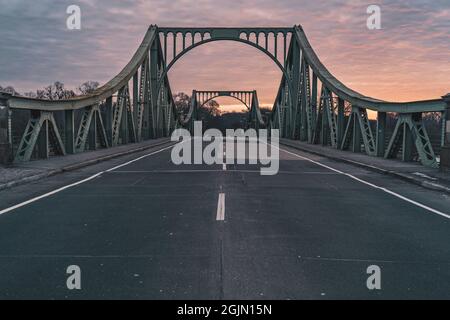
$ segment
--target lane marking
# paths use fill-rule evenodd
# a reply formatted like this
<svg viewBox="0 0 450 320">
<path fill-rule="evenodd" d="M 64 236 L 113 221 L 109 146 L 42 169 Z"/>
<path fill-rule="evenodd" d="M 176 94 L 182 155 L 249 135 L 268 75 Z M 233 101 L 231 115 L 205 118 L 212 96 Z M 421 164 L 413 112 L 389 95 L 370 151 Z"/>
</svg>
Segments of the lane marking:
<svg viewBox="0 0 450 320">
<path fill-rule="evenodd" d="M 225 219 L 225 193 L 220 193 L 219 196 L 217 208 L 217 218 L 216 216 L 217 221 L 224 221 Z"/>
<path fill-rule="evenodd" d="M 0 215 L 4 214 L 25 206 L 40 200 L 44 198 L 49 197 L 53 195 L 68 189 L 82 184 L 90 181 L 101 176 L 102 174 L 111 172 L 115 170 L 123 167 L 143 159 L 162 152 L 167 150 L 173 147 L 173 145 L 170 146 L 137 158 L 133 160 L 104 171 L 100 172 L 89 177 L 79 181 L 57 189 L 26 201 L 0 211 Z"/>
<path fill-rule="evenodd" d="M 389 194 L 402 200 L 421 208 L 445 218 L 450 219 L 450 214 L 445 213 L 430 207 L 406 197 L 384 187 L 379 186 L 352 175 L 326 165 L 319 162 L 311 159 L 283 149 L 273 146 L 279 150 L 297 157 L 315 164 L 322 167 L 350 178 L 361 183 Z"/>
<path fill-rule="evenodd" d="M 223 171 L 227 171 L 227 165 L 226 152 L 225 147 L 224 145 L 223 160 Z"/>
<path fill-rule="evenodd" d="M 149 174 L 168 174 L 191 173 L 210 173 L 221 172 L 224 170 L 214 169 L 209 170 L 205 169 L 201 169 L 197 170 L 154 170 L 148 171 L 150 170 L 136 171 L 122 171 L 124 170 L 109 172 L 109 174 L 142 174 L 146 173 Z M 332 172 L 317 172 L 285 171 L 279 171 L 279 174 L 300 175 L 338 175 L 338 173 Z M 261 174 L 260 170 L 242 170 L 238 169 L 234 170 L 227 170 L 227 171 L 235 173 L 254 173 Z"/>
</svg>

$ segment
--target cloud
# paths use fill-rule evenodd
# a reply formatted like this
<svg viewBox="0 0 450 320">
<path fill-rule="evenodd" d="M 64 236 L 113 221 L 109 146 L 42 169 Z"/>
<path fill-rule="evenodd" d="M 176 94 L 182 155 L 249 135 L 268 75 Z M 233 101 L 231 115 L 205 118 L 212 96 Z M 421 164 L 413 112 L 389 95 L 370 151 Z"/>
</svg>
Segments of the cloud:
<svg viewBox="0 0 450 320">
<path fill-rule="evenodd" d="M 12 85 L 22 92 L 36 89 L 58 80 L 73 88 L 87 80 L 106 82 L 119 72 L 132 56 L 150 24 L 165 26 L 288 26 L 302 24 L 316 52 L 332 73 L 346 84 L 366 95 L 388 100 L 408 100 L 436 98 L 450 91 L 450 3 L 446 0 L 407 0 L 403 1 L 379 0 L 382 12 L 382 30 L 369 31 L 366 27 L 366 9 L 373 1 L 357 0 L 352 1 L 334 0 L 316 2 L 304 0 L 250 0 L 246 1 L 188 0 L 53 0 L 0 0 L 0 86 Z M 194 89 L 256 89 L 262 103 L 270 105 L 274 101 L 281 76 L 280 72 L 268 58 L 254 49 L 240 44 L 225 42 L 201 47 L 194 50 L 179 61 L 170 74 L 173 90 L 190 92 Z M 66 31 L 66 7 L 76 3 L 82 8 L 82 31 Z"/>
</svg>

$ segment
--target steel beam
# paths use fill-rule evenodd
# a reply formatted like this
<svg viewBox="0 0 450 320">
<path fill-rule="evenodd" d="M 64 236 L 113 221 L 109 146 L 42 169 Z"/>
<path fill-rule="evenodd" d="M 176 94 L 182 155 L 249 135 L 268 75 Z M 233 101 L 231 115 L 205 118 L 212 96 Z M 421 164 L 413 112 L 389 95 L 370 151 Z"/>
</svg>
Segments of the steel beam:
<svg viewBox="0 0 450 320">
<path fill-rule="evenodd" d="M 361 151 L 361 134 L 360 121 L 359 121 L 357 116 L 353 113 L 355 115 L 351 118 L 353 118 L 353 127 L 352 146 L 352 151 L 356 153 L 360 153 Z"/>
<path fill-rule="evenodd" d="M 383 157 L 385 153 L 386 135 L 386 129 L 387 113 L 383 112 L 378 112 L 377 119 L 377 123 L 376 144 L 376 150 L 377 148 L 376 155 L 379 157 Z"/>
<path fill-rule="evenodd" d="M 103 122 L 104 124 L 108 145 L 111 146 L 113 145 L 112 126 L 113 120 L 113 101 L 112 97 L 109 97 L 106 101 L 105 103 L 104 118 Z"/>
<path fill-rule="evenodd" d="M 122 112 L 120 126 L 120 130 L 121 144 L 128 144 L 130 139 L 129 132 L 129 121 L 128 116 L 129 118 L 128 105 L 128 98 L 126 95 L 124 98 Z M 129 94 L 128 91 L 127 94 Z"/>
<path fill-rule="evenodd" d="M 413 159 L 413 146 L 414 142 L 411 130 L 410 129 L 406 123 L 405 123 L 403 127 L 403 134 L 402 155 L 402 161 L 407 162 L 411 162 Z"/>
<path fill-rule="evenodd" d="M 443 98 L 447 105 L 445 113 L 445 134 L 444 147 L 442 148 L 441 155 L 441 162 L 440 167 L 442 171 L 450 171 L 450 93 L 443 97 Z"/>
<path fill-rule="evenodd" d="M 38 140 L 38 157 L 41 159 L 48 159 L 49 157 L 49 134 L 48 123 L 47 121 L 43 121 L 39 135 Z"/>
<path fill-rule="evenodd" d="M 75 152 L 75 145 L 74 141 L 75 137 L 75 110 L 66 110 L 65 113 L 65 144 L 66 152 L 69 154 L 74 154 Z"/>
<path fill-rule="evenodd" d="M 148 92 L 150 110 L 148 116 L 149 130 L 149 134 L 148 138 L 157 138 L 157 113 L 159 108 L 158 104 L 159 100 L 158 91 L 159 76 L 158 71 L 160 59 L 164 59 L 159 55 L 160 51 L 160 47 L 156 41 L 151 47 L 150 50 L 149 72 L 150 86 Z M 166 66 L 168 61 L 164 60 Z"/>
<path fill-rule="evenodd" d="M 138 72 L 136 72 L 133 77 L 133 99 L 132 103 L 133 107 L 133 115 L 134 123 L 136 127 L 135 131 L 136 139 L 137 141 L 141 141 L 140 140 L 141 129 L 137 126 L 139 126 L 139 77 Z"/>
<path fill-rule="evenodd" d="M 10 143 L 9 116 L 9 108 L 6 95 L 4 98 L 0 97 L 0 164 L 6 164 L 11 162 L 12 146 Z"/>
<path fill-rule="evenodd" d="M 97 149 L 97 112 L 98 111 L 94 110 L 92 116 L 91 122 L 89 128 L 88 140 L 89 150 L 93 150 L 92 151 Z"/>
<path fill-rule="evenodd" d="M 337 145 L 339 149 L 341 145 L 342 145 L 342 143 L 345 131 L 345 102 L 342 98 L 338 97 L 338 104 L 337 125 Z"/>
</svg>

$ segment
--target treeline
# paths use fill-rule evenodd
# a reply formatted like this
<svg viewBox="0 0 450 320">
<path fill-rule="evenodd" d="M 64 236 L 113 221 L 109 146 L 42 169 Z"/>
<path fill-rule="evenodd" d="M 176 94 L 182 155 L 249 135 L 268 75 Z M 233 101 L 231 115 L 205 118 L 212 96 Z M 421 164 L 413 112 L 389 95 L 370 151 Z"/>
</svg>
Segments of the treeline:
<svg viewBox="0 0 450 320">
<path fill-rule="evenodd" d="M 95 91 L 99 87 L 99 83 L 94 81 L 87 81 L 82 84 L 75 89 L 77 90 L 66 89 L 64 83 L 57 81 L 41 89 L 34 91 L 26 92 L 22 94 L 18 92 L 11 86 L 4 87 L 0 86 L 0 92 L 5 92 L 17 96 L 23 96 L 31 98 L 50 100 L 60 100 L 69 99 L 81 95 L 89 94 Z"/>
</svg>

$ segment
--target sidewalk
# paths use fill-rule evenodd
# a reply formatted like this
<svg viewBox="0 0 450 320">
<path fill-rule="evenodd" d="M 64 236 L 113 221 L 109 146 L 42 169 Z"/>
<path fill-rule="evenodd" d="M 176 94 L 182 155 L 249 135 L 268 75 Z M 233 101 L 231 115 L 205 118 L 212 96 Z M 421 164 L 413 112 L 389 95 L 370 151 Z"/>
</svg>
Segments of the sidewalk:
<svg viewBox="0 0 450 320">
<path fill-rule="evenodd" d="M 7 189 L 19 185 L 35 181 L 64 172 L 75 170 L 119 157 L 147 150 L 148 149 L 170 143 L 170 141 L 167 137 L 162 139 L 149 140 L 139 143 L 129 144 L 107 149 L 102 149 L 95 151 L 90 151 L 73 155 L 69 155 L 61 157 L 53 157 L 49 159 L 33 161 L 17 164 L 13 164 L 9 166 L 0 166 L 0 190 Z"/>
<path fill-rule="evenodd" d="M 355 153 L 348 151 L 338 150 L 330 147 L 326 147 L 319 145 L 312 145 L 307 143 L 294 140 L 280 139 L 280 144 L 287 146 L 306 152 L 331 159 L 336 161 L 358 166 L 366 169 L 398 178 L 420 186 L 425 188 L 450 194 L 450 174 L 441 172 L 437 169 L 429 168 L 414 162 L 404 162 L 397 160 L 389 160 L 382 158 L 369 156 L 363 153 Z"/>
</svg>

